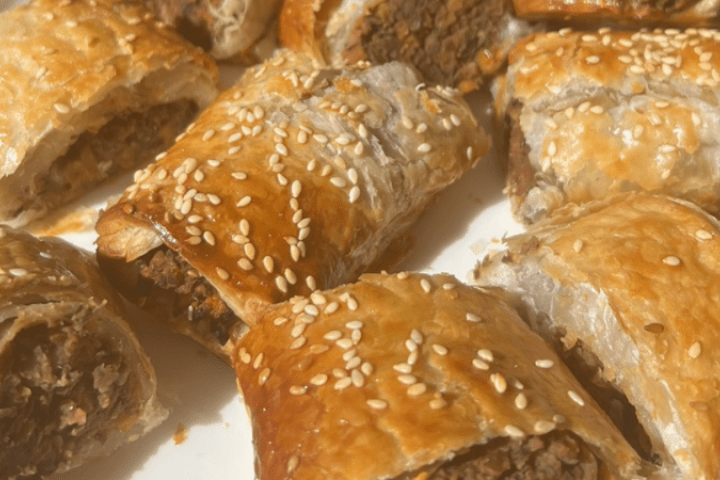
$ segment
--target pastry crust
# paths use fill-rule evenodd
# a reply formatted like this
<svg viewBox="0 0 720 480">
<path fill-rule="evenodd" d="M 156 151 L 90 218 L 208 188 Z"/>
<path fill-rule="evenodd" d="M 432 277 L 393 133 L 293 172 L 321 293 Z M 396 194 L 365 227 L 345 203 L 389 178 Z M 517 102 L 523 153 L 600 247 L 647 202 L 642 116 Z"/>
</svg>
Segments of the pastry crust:
<svg viewBox="0 0 720 480">
<path fill-rule="evenodd" d="M 281 0 L 144 0 L 161 20 L 172 25 L 188 39 L 207 50 L 216 59 L 250 59 L 254 57 L 254 48 L 259 40 L 273 27 L 272 20 L 276 18 L 282 4 Z"/>
<path fill-rule="evenodd" d="M 341 1 L 327 0 L 289 0 L 284 3 L 279 20 L 279 34 L 281 43 L 285 46 L 315 57 L 335 66 L 351 64 L 363 59 L 377 64 L 395 60 L 412 64 L 430 84 L 450 85 L 466 92 L 477 89 L 484 81 L 484 77 L 497 73 L 504 65 L 508 51 L 518 40 L 531 31 L 529 24 L 514 17 L 510 1 L 502 0 L 423 1 L 387 0 Z"/>
<path fill-rule="evenodd" d="M 121 299 L 102 277 L 92 256 L 61 240 L 52 238 L 39 239 L 7 227 L 0 227 L 0 444 L 0 468 L 3 478 L 38 478 L 72 468 L 86 460 L 111 451 L 123 443 L 137 438 L 156 426 L 167 414 L 157 400 L 155 374 L 149 360 L 123 316 L 125 312 Z"/>
<path fill-rule="evenodd" d="M 121 268 L 164 245 L 188 264 L 213 287 L 223 300 L 245 323 L 253 326 L 258 310 L 287 298 L 351 281 L 375 262 L 393 241 L 401 237 L 437 193 L 458 178 L 488 152 L 489 140 L 456 90 L 441 88 L 424 89 L 412 69 L 398 63 L 378 67 L 358 66 L 342 70 L 316 68 L 308 57 L 283 50 L 263 65 L 249 70 L 234 88 L 224 92 L 169 151 L 141 173 L 117 204 L 102 213 L 97 225 L 99 254 L 109 268 Z M 186 319 L 193 316 L 186 305 L 160 315 L 216 352 L 228 356 L 234 339 L 245 327 L 235 319 L 239 333 L 226 326 L 216 336 Z M 120 287 L 128 297 L 138 299 L 138 276 Z"/>
<path fill-rule="evenodd" d="M 720 334 L 717 314 L 720 304 L 720 227 L 717 220 L 688 202 L 645 193 L 636 193 L 590 204 L 580 209 L 566 208 L 530 229 L 527 234 L 506 239 L 508 250 L 485 261 L 474 272 L 475 283 L 506 288 L 536 329 L 565 352 L 580 347 L 596 359 L 596 365 L 590 365 L 591 373 L 621 392 L 637 412 L 637 418 L 651 441 L 653 456 L 660 460 L 658 478 L 716 479 L 720 474 L 717 452 L 720 445 L 720 427 L 717 366 L 720 354 L 712 346 Z"/>
<path fill-rule="evenodd" d="M 102 130 L 113 118 L 144 111 L 154 106 L 182 103 L 193 104 L 195 109 L 205 107 L 216 95 L 217 69 L 210 59 L 163 25 L 155 23 L 150 13 L 135 2 L 103 0 L 39 0 L 0 14 L 0 109 L 0 220 L 20 225 L 79 195 L 118 169 L 132 170 L 142 164 L 144 150 L 165 148 L 177 132 L 163 130 L 166 122 L 148 126 L 156 129 L 153 142 L 128 155 L 127 164 L 115 165 L 117 158 L 106 158 L 100 153 L 88 160 L 83 157 L 58 165 L 54 163 L 66 155 L 83 134 L 105 136 L 113 134 Z M 119 122 L 124 129 L 137 118 Z M 139 132 L 148 137 L 152 132 Z"/>
<path fill-rule="evenodd" d="M 555 20 L 592 23 L 611 22 L 628 25 L 655 24 L 696 26 L 716 24 L 720 13 L 720 2 L 716 0 L 584 0 L 577 1 L 562 0 L 512 0 L 517 17 L 532 20 Z"/>
<path fill-rule="evenodd" d="M 474 447 L 491 448 L 501 441 L 522 442 L 533 436 L 573 432 L 598 461 L 597 478 L 630 478 L 642 463 L 617 430 L 547 346 L 495 292 L 466 287 L 447 274 L 434 276 L 402 273 L 395 275 L 365 274 L 358 283 L 298 298 L 270 309 L 256 327 L 241 340 L 233 358 L 239 385 L 253 424 L 256 453 L 256 474 L 260 480 L 283 478 L 297 480 L 327 478 L 342 480 L 463 478 L 486 478 L 490 476 L 437 476 L 441 470 L 457 467 L 463 454 Z M 500 470 L 491 478 L 506 478 Z"/>
<path fill-rule="evenodd" d="M 536 221 L 565 203 L 582 203 L 623 191 L 644 190 L 688 199 L 713 213 L 720 213 L 720 143 L 716 134 L 720 94 L 720 33 L 715 30 L 689 29 L 682 32 L 667 30 L 626 32 L 603 30 L 592 32 L 563 31 L 532 36 L 519 44 L 510 55 L 507 75 L 496 87 L 497 108 L 507 129 L 505 144 L 509 153 L 507 187 L 513 211 L 518 220 L 528 223 Z"/>
</svg>

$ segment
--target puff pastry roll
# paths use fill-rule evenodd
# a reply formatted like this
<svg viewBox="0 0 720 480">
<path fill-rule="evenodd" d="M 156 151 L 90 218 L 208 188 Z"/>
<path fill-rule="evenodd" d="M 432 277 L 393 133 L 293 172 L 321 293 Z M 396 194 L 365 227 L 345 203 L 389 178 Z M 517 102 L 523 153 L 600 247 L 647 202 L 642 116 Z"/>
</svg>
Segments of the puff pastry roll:
<svg viewBox="0 0 720 480">
<path fill-rule="evenodd" d="M 101 215 L 97 224 L 99 256 L 128 298 L 135 300 L 226 358 L 235 339 L 265 306 L 294 296 L 351 281 L 380 258 L 381 254 L 408 229 L 437 191 L 450 184 L 487 152 L 489 139 L 476 122 L 462 96 L 448 88 L 415 89 L 420 81 L 410 67 L 397 63 L 376 67 L 358 66 L 344 70 L 314 69 L 311 59 L 285 50 L 263 65 L 249 70 L 235 87 L 223 93 L 163 158 L 147 168 L 116 204 Z"/>
<path fill-rule="evenodd" d="M 510 0 L 427 0 L 422 2 L 407 0 L 373 0 L 332 2 L 320 0 L 289 0 L 284 2 L 279 21 L 280 42 L 287 47 L 312 55 L 334 65 L 352 64 L 362 59 L 377 64 L 398 60 L 414 65 L 429 83 L 455 86 L 465 93 L 473 90 L 483 83 L 483 76 L 495 74 L 504 64 L 508 52 L 515 42 L 531 31 L 529 24 L 514 17 Z"/>
<path fill-rule="evenodd" d="M 300 297 L 270 309 L 261 323 L 240 341 L 234 360 L 238 382 L 252 420 L 256 453 L 256 474 L 260 480 L 283 478 L 297 480 L 327 478 L 342 480 L 405 479 L 427 480 L 524 478 L 563 479 L 629 478 L 642 464 L 634 451 L 541 338 L 532 333 L 515 312 L 495 294 L 461 285 L 453 277 L 401 273 L 396 275 L 365 274 L 357 284 Z"/>
<path fill-rule="evenodd" d="M 624 32 L 602 30 L 594 32 L 563 31 L 532 36 L 518 45 L 511 53 L 507 75 L 497 86 L 497 105 L 507 130 L 505 145 L 508 155 L 507 191 L 517 220 L 533 222 L 565 203 L 582 203 L 622 191 L 645 190 L 688 199 L 713 213 L 720 213 L 720 167 L 718 153 L 720 145 L 717 134 L 720 92 L 720 33 L 712 30 L 689 29 L 682 32 L 667 30 Z"/>
<path fill-rule="evenodd" d="M 587 387 L 624 430 L 644 456 L 659 465 L 659 478 L 717 479 L 720 475 L 718 451 L 720 444 L 720 398 L 718 394 L 720 353 L 713 347 L 720 335 L 720 226 L 716 219 L 688 202 L 644 193 L 624 195 L 577 210 L 566 209 L 531 229 L 527 234 L 507 239 L 508 250 L 481 263 L 474 273 L 477 284 L 505 287 L 536 330 L 555 345 Z"/>
<path fill-rule="evenodd" d="M 580 1 L 562 0 L 513 0 L 514 7 L 517 17 L 531 19 L 555 20 L 594 23 L 609 21 L 622 24 L 664 24 L 705 25 L 717 22 L 720 11 L 720 2 L 716 0 L 638 0 L 584 0 Z"/>
<path fill-rule="evenodd" d="M 150 430 L 167 416 L 156 397 L 156 378 L 152 366 L 126 321 L 121 299 L 103 278 L 92 257 L 60 239 L 49 238 L 39 239 L 7 227 L 0 227 L 0 470 L 3 479 L 30 478 L 36 479 L 77 466 L 85 460 L 106 453 Z"/>
<path fill-rule="evenodd" d="M 135 2 L 104 0 L 37 0 L 0 14 L 0 193 L 0 220 L 19 226 L 72 199 L 113 174 L 138 168 L 168 146 L 170 142 L 216 94 L 217 71 L 215 65 L 200 50 L 152 20 L 150 13 Z"/>
<path fill-rule="evenodd" d="M 205 49 L 214 57 L 220 59 L 252 57 L 253 48 L 269 28 L 273 28 L 272 22 L 277 16 L 282 4 L 280 0 L 144 0 L 160 19 L 173 26 L 183 35 L 195 44 Z"/>
</svg>

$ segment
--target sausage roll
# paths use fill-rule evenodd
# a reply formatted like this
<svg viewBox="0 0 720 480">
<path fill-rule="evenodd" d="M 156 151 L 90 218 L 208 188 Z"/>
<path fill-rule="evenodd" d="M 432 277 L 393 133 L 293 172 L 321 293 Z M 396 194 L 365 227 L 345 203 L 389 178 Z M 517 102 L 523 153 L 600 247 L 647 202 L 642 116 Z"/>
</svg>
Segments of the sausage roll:
<svg viewBox="0 0 720 480">
<path fill-rule="evenodd" d="M 632 25 L 643 24 L 672 24 L 699 25 L 717 23 L 720 12 L 720 2 L 716 0 L 584 0 L 580 1 L 568 0 L 513 0 L 515 11 L 518 17 L 535 20 L 540 19 L 595 23 L 609 21 L 615 23 Z"/>
<path fill-rule="evenodd" d="M 455 180 L 488 151 L 488 139 L 459 93 L 449 88 L 425 88 L 411 69 L 399 62 L 371 68 L 366 65 L 340 70 L 315 68 L 309 58 L 283 50 L 265 64 L 248 70 L 236 86 L 226 91 L 163 157 L 139 174 L 137 181 L 114 206 L 102 213 L 97 224 L 99 256 L 125 295 L 227 359 L 234 341 L 264 306 L 321 288 L 329 288 L 354 279 L 373 264 L 395 239 L 405 232 L 436 193 Z"/>
<path fill-rule="evenodd" d="M 282 2 L 281 0 L 144 0 L 161 20 L 172 25 L 184 36 L 192 42 L 208 51 L 214 58 L 225 59 L 233 57 L 239 60 L 252 57 L 253 48 L 270 27 L 274 26 L 272 22 L 278 15 Z"/>
<path fill-rule="evenodd" d="M 643 190 L 685 198 L 714 213 L 720 213 L 720 141 L 717 134 L 720 94 L 720 32 L 708 30 L 689 29 L 682 32 L 668 30 L 662 31 L 615 32 L 603 30 L 592 33 L 566 31 L 536 35 L 519 44 L 511 53 L 507 75 L 496 87 L 497 101 L 506 130 L 505 149 L 508 155 L 507 191 L 517 220 L 532 223 L 565 203 L 582 203 L 622 191 Z"/>
<path fill-rule="evenodd" d="M 478 284 L 504 287 L 536 330 L 553 342 L 574 371 L 642 453 L 660 467 L 660 478 L 716 479 L 720 477 L 720 398 L 718 394 L 720 353 L 713 345 L 720 336 L 720 223 L 689 202 L 645 193 L 627 194 L 580 209 L 567 208 L 522 235 L 507 239 L 507 251 L 484 261 L 473 274 Z"/>
<path fill-rule="evenodd" d="M 36 479 L 77 466 L 86 459 L 107 453 L 124 442 L 133 440 L 158 424 L 167 415 L 157 401 L 155 372 L 124 317 L 123 304 L 115 292 L 103 279 L 92 257 L 60 239 L 39 239 L 6 226 L 0 226 L 0 472 L 3 479 L 29 478 Z"/>
<path fill-rule="evenodd" d="M 415 66 L 429 83 L 454 86 L 465 92 L 476 89 L 483 81 L 483 76 L 494 74 L 503 66 L 507 53 L 514 43 L 532 30 L 528 23 L 515 19 L 509 0 L 428 0 L 420 2 L 409 0 L 375 0 L 332 2 L 320 0 L 289 0 L 284 3 L 279 20 L 279 34 L 281 43 L 287 47 L 312 55 L 334 65 L 352 64 L 359 60 L 366 60 L 378 64 L 394 60 L 404 61 Z"/>
<path fill-rule="evenodd" d="M 116 173 L 137 168 L 169 145 L 171 141 L 216 94 L 217 71 L 215 65 L 198 49 L 153 21 L 149 12 L 135 3 L 109 0 L 38 0 L 0 14 L 0 201 L 0 221 L 20 225 L 78 196 L 92 186 Z"/>
<path fill-rule="evenodd" d="M 453 277 L 401 273 L 396 275 L 365 274 L 357 284 L 300 297 L 270 309 L 259 326 L 240 340 L 234 359 L 238 382 L 252 420 L 256 453 L 256 474 L 259 479 L 418 480 L 529 478 L 558 479 L 629 478 L 641 464 L 638 457 L 602 411 L 547 346 L 498 295 L 458 284 Z"/>
</svg>

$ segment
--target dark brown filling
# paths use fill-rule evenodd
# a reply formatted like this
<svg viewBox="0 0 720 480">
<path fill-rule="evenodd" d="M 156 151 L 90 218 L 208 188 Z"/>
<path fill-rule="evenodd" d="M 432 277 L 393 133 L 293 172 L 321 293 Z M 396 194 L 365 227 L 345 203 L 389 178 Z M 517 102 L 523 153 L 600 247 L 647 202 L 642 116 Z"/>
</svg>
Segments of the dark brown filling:
<svg viewBox="0 0 720 480">
<path fill-rule="evenodd" d="M 46 175 L 36 178 L 35 185 L 26 192 L 25 205 L 19 210 L 36 209 L 43 205 L 49 208 L 56 207 L 68 200 L 76 197 L 92 186 L 120 172 L 129 171 L 144 164 L 170 145 L 173 140 L 195 116 L 198 110 L 194 103 L 187 99 L 169 104 L 154 106 L 143 112 L 134 112 L 117 116 L 96 132 L 86 132 L 81 134 L 65 155 L 54 161 Z"/>
<path fill-rule="evenodd" d="M 522 109 L 522 103 L 515 101 L 506 109 L 504 130 L 508 133 L 507 142 L 498 143 L 505 146 L 508 162 L 506 166 L 507 172 L 507 182 L 509 195 L 518 200 L 524 199 L 528 192 L 537 185 L 535 177 L 535 170 L 529 160 L 529 147 L 526 143 L 522 129 L 520 126 L 520 116 Z"/>
<path fill-rule="evenodd" d="M 5 372 L 0 379 L 0 470 L 2 477 L 39 478 L 52 473 L 69 462 L 76 453 L 84 450 L 88 445 L 105 442 L 107 431 L 118 428 L 115 422 L 138 412 L 129 410 L 129 400 L 134 394 L 127 367 L 112 340 L 97 338 L 76 329 L 83 321 L 75 318 L 60 326 L 49 328 L 45 325 L 34 326 L 21 332 L 0 359 L 0 371 Z M 84 317 L 89 313 L 84 309 L 76 313 L 76 317 Z"/>
<path fill-rule="evenodd" d="M 425 470 L 429 473 L 427 480 L 594 480 L 598 478 L 598 460 L 583 441 L 570 432 L 562 431 L 555 431 L 541 436 L 530 436 L 519 439 L 498 438 L 486 444 L 473 447 L 463 454 L 456 456 L 453 460 Z M 395 480 L 409 480 L 414 478 L 419 472 L 414 472 Z"/>
<path fill-rule="evenodd" d="M 145 0 L 158 18 L 171 25 L 175 26 L 179 33 L 194 44 L 206 50 L 212 48 L 212 36 L 211 32 L 213 21 L 210 11 L 218 7 L 217 0 L 213 6 L 206 0 Z"/>
<path fill-rule="evenodd" d="M 152 311 L 159 309 L 168 313 L 176 323 L 191 323 L 193 332 L 222 346 L 229 340 L 231 328 L 240 321 L 219 295 L 216 289 L 201 275 L 180 257 L 178 253 L 166 247 L 162 247 L 150 252 L 136 261 L 135 266 L 140 276 L 136 289 L 136 294 L 139 299 L 138 303 Z"/>
<path fill-rule="evenodd" d="M 485 49 L 495 52 L 500 41 L 501 20 L 505 14 L 506 2 L 499 0 L 478 1 L 474 0 L 441 1 L 423 0 L 419 1 L 399 0 L 388 0 L 378 4 L 362 20 L 358 27 L 359 43 L 367 59 L 374 63 L 383 63 L 393 60 L 402 60 L 415 66 L 429 82 L 458 86 L 464 79 L 479 83 L 481 75 L 495 73 L 492 71 L 481 71 L 482 66 L 478 65 L 477 57 Z M 352 50 L 355 46 L 351 45 L 349 56 L 353 56 Z M 495 64 L 491 70 L 500 66 Z"/>
<path fill-rule="evenodd" d="M 645 8 L 657 10 L 660 10 L 667 13 L 672 13 L 685 10 L 690 8 L 699 2 L 699 0 L 636 0 L 632 2 L 633 8 L 637 10 Z"/>
</svg>

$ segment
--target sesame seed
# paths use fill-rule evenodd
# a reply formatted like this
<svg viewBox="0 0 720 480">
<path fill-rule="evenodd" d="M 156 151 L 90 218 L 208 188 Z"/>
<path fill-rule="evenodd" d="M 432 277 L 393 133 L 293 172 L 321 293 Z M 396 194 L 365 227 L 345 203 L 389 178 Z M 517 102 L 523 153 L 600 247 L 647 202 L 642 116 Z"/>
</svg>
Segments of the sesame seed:
<svg viewBox="0 0 720 480">
<path fill-rule="evenodd" d="M 579 239 L 576 239 L 573 244 L 572 248 L 575 253 L 579 253 L 582 249 L 584 245 L 584 244 L 583 240 Z"/>
<path fill-rule="evenodd" d="M 292 284 L 292 285 L 296 284 L 297 280 L 297 276 L 296 275 L 291 269 L 287 268 L 286 268 L 284 272 L 284 276 L 288 283 Z"/>
<path fill-rule="evenodd" d="M 210 129 L 206 131 L 205 131 L 202 137 L 203 142 L 204 141 L 207 141 L 211 139 L 215 134 L 215 130 L 214 129 Z"/>
<path fill-rule="evenodd" d="M 505 434 L 506 433 L 512 437 L 524 437 L 525 435 L 523 431 L 517 427 L 512 425 L 508 425 L 504 427 Z"/>
<path fill-rule="evenodd" d="M 594 55 L 586 57 L 586 63 L 592 65 L 600 63 L 600 57 L 596 55 Z"/>
<path fill-rule="evenodd" d="M 256 369 L 262 364 L 262 360 L 264 359 L 264 355 L 261 351 L 256 357 L 253 363 L 253 368 Z"/>
<path fill-rule="evenodd" d="M 416 329 L 412 329 L 410 336 L 413 342 L 414 342 L 418 345 L 422 344 L 423 340 L 423 336 L 422 336 L 421 332 Z"/>
<path fill-rule="evenodd" d="M 348 297 L 346 301 L 347 306 L 350 311 L 356 311 L 358 307 L 358 302 L 352 297 Z"/>
<path fill-rule="evenodd" d="M 386 401 L 378 399 L 368 399 L 366 403 L 369 406 L 373 409 L 378 410 L 383 410 L 387 408 L 388 407 L 388 403 Z"/>
<path fill-rule="evenodd" d="M 352 379 L 349 377 L 345 377 L 335 382 L 334 387 L 335 390 L 343 390 L 351 385 L 352 385 Z"/>
<path fill-rule="evenodd" d="M 288 293 L 288 285 L 287 280 L 283 277 L 278 275 L 275 279 L 276 287 L 277 285 L 278 289 L 284 293 Z"/>
<path fill-rule="evenodd" d="M 713 237 L 711 233 L 705 230 L 697 230 L 695 234 L 696 238 L 700 240 L 709 240 Z"/>
<path fill-rule="evenodd" d="M 335 302 L 331 302 L 325 307 L 324 312 L 326 314 L 331 314 L 335 312 L 339 309 L 339 303 Z"/>
<path fill-rule="evenodd" d="M 497 392 L 503 394 L 507 389 L 507 382 L 503 375 L 499 373 L 495 373 L 490 375 L 490 380 Z"/>
<path fill-rule="evenodd" d="M 359 199 L 360 195 L 360 190 L 357 186 L 353 186 L 349 192 L 348 197 L 350 203 L 354 203 Z"/>
<path fill-rule="evenodd" d="M 420 282 L 421 287 L 426 293 L 430 293 L 432 288 L 431 284 L 430 283 L 427 279 L 423 278 Z"/>
<path fill-rule="evenodd" d="M 297 396 L 305 394 L 307 390 L 307 386 L 299 386 L 295 385 L 290 387 L 289 392 L 293 395 Z"/>
<path fill-rule="evenodd" d="M 239 223 L 239 227 L 240 231 L 243 235 L 248 236 L 250 232 L 250 227 L 249 223 L 246 219 L 242 219 Z"/>
<path fill-rule="evenodd" d="M 541 434 L 545 434 L 555 429 L 556 425 L 555 422 L 551 421 L 543 420 L 539 420 L 534 424 L 533 428 L 536 433 Z"/>
<path fill-rule="evenodd" d="M 199 245 L 202 241 L 200 237 L 191 237 L 187 239 L 187 243 L 193 246 Z"/>
<path fill-rule="evenodd" d="M 479 359 L 480 358 L 477 358 L 473 359 L 472 364 L 475 368 L 482 370 L 489 370 L 489 365 L 485 362 Z"/>
<path fill-rule="evenodd" d="M 286 317 L 277 317 L 273 322 L 275 326 L 280 326 L 286 323 L 289 319 Z"/>
<path fill-rule="evenodd" d="M 302 186 L 299 180 L 294 180 L 291 186 L 291 193 L 294 198 L 297 198 L 300 194 L 302 190 Z"/>
<path fill-rule="evenodd" d="M 410 129 L 414 128 L 414 125 L 411 119 L 406 116 L 402 116 L 401 121 L 402 124 L 405 128 Z"/>
<path fill-rule="evenodd" d="M 691 345 L 691 346 L 688 351 L 688 356 L 689 354 L 690 358 L 695 359 L 699 357 L 701 353 L 702 349 L 700 342 L 696 342 Z"/>
<path fill-rule="evenodd" d="M 481 322 L 481 318 L 478 316 L 472 313 L 467 313 L 466 316 L 466 320 L 470 322 L 475 323 Z"/>
<path fill-rule="evenodd" d="M 432 347 L 433 351 L 439 355 L 443 356 L 447 355 L 448 351 L 448 349 L 442 345 L 438 344 L 433 344 Z"/>
<path fill-rule="evenodd" d="M 307 338 L 303 336 L 300 336 L 290 344 L 290 349 L 298 349 L 305 345 L 306 341 L 307 343 Z"/>
<path fill-rule="evenodd" d="M 313 291 L 317 289 L 316 281 L 312 275 L 308 275 L 305 280 L 306 284 L 309 289 Z"/>
<path fill-rule="evenodd" d="M 447 404 L 447 401 L 441 398 L 435 398 L 429 402 L 430 409 L 437 410 L 444 408 Z"/>
<path fill-rule="evenodd" d="M 367 376 L 371 375 L 373 372 L 373 365 L 368 362 L 364 362 L 361 366 L 360 368 L 363 374 Z"/>
<path fill-rule="evenodd" d="M 318 374 L 314 376 L 308 381 L 313 385 L 318 386 L 320 386 L 326 384 L 328 379 L 328 375 L 326 374 Z"/>
<path fill-rule="evenodd" d="M 266 270 L 268 273 L 272 273 L 274 269 L 274 262 L 273 258 L 269 256 L 265 256 L 263 259 L 263 265 Z"/>
<path fill-rule="evenodd" d="M 351 329 L 359 329 L 363 327 L 363 322 L 358 320 L 355 320 L 348 322 L 345 324 L 346 328 Z"/>
<path fill-rule="evenodd" d="M 477 351 L 477 353 L 478 357 L 488 362 L 493 362 L 494 358 L 493 354 L 490 350 L 486 349 L 481 349 Z"/>
<path fill-rule="evenodd" d="M 248 177 L 246 173 L 242 172 L 234 172 L 230 175 L 235 179 L 240 180 L 244 180 Z"/>
<path fill-rule="evenodd" d="M 556 141 L 551 141 L 548 146 L 547 153 L 550 156 L 555 156 L 557 153 L 557 146 L 555 142 Z"/>
<path fill-rule="evenodd" d="M 290 335 L 294 338 L 301 336 L 304 332 L 307 325 L 308 324 L 302 323 L 298 323 L 300 324 L 295 325 L 291 331 Z"/>
<path fill-rule="evenodd" d="M 399 382 L 405 385 L 413 385 L 413 384 L 417 383 L 417 379 L 414 375 L 405 374 L 397 377 Z"/>
<path fill-rule="evenodd" d="M 570 399 L 576 403 L 580 406 L 584 406 L 585 404 L 584 400 L 574 391 L 570 389 L 567 393 Z"/>
<path fill-rule="evenodd" d="M 423 383 L 418 383 L 411 385 L 407 390 L 407 394 L 410 396 L 419 396 L 423 394 L 427 391 L 427 386 Z"/>
<path fill-rule="evenodd" d="M 538 368 L 547 369 L 551 368 L 554 366 L 554 362 L 552 360 L 546 359 L 535 360 L 535 364 Z"/>
<path fill-rule="evenodd" d="M 251 260 L 253 260 L 254 259 L 256 254 L 256 250 L 253 244 L 251 243 L 245 243 L 243 247 L 244 252 L 247 257 Z"/>
<path fill-rule="evenodd" d="M 406 348 L 409 352 L 413 352 L 417 350 L 418 349 L 418 345 L 411 339 L 407 339 L 404 344 Z"/>
<path fill-rule="evenodd" d="M 352 340 L 348 338 L 343 338 L 336 341 L 336 345 L 343 349 L 347 350 L 347 349 L 351 348 L 354 344 Z"/>
<path fill-rule="evenodd" d="M 360 388 L 364 385 L 365 381 L 364 375 L 358 370 L 352 370 L 350 377 L 354 386 Z M 359 364 L 360 359 L 358 357 L 357 359 Z"/>
<path fill-rule="evenodd" d="M 674 256 L 666 256 L 662 261 L 665 265 L 672 266 L 677 266 L 681 265 L 681 261 L 678 257 Z"/>
<path fill-rule="evenodd" d="M 328 139 L 327 136 L 320 134 L 313 134 L 312 138 L 318 142 L 322 144 L 326 144 L 328 143 Z"/>
<path fill-rule="evenodd" d="M 522 410 L 523 410 L 527 407 L 528 403 L 527 398 L 524 393 L 520 392 L 516 397 L 515 396 L 514 403 L 517 409 Z"/>
<path fill-rule="evenodd" d="M 219 267 L 216 267 L 216 272 L 218 275 L 222 280 L 226 280 L 230 277 L 229 273 L 225 270 Z"/>
<path fill-rule="evenodd" d="M 26 269 L 20 268 L 12 268 L 8 270 L 8 273 L 14 277 L 20 277 L 28 274 L 29 273 Z"/>
<path fill-rule="evenodd" d="M 450 290 L 454 290 L 457 286 L 456 284 L 450 283 L 444 283 L 442 286 L 443 290 L 450 291 Z"/>
<path fill-rule="evenodd" d="M 55 103 L 54 105 L 54 109 L 59 113 L 63 114 L 67 113 L 71 110 L 70 109 L 67 105 L 60 103 Z"/>
<path fill-rule="evenodd" d="M 215 245 L 215 238 L 212 232 L 208 231 L 205 231 L 202 236 L 203 239 L 209 244 L 213 246 Z"/>
<path fill-rule="evenodd" d="M 335 341 L 341 338 L 342 337 L 342 333 L 336 329 L 325 334 L 323 338 L 329 341 Z"/>
<path fill-rule="evenodd" d="M 431 145 L 428 143 L 422 143 L 422 144 L 418 146 L 417 150 L 422 153 L 426 153 L 430 152 L 431 148 Z"/>
<path fill-rule="evenodd" d="M 268 379 L 270 375 L 271 371 L 269 368 L 264 368 L 260 373 L 258 379 L 258 384 L 260 385 L 264 385 Z"/>
<path fill-rule="evenodd" d="M 351 339 L 355 345 L 356 344 L 357 344 L 361 341 L 362 337 L 362 332 L 359 330 L 353 330 L 351 334 Z"/>
<path fill-rule="evenodd" d="M 399 363 L 401 364 L 397 364 L 393 365 L 393 369 L 398 372 L 400 373 L 409 374 L 412 370 L 412 366 L 406 363 Z"/>
</svg>

